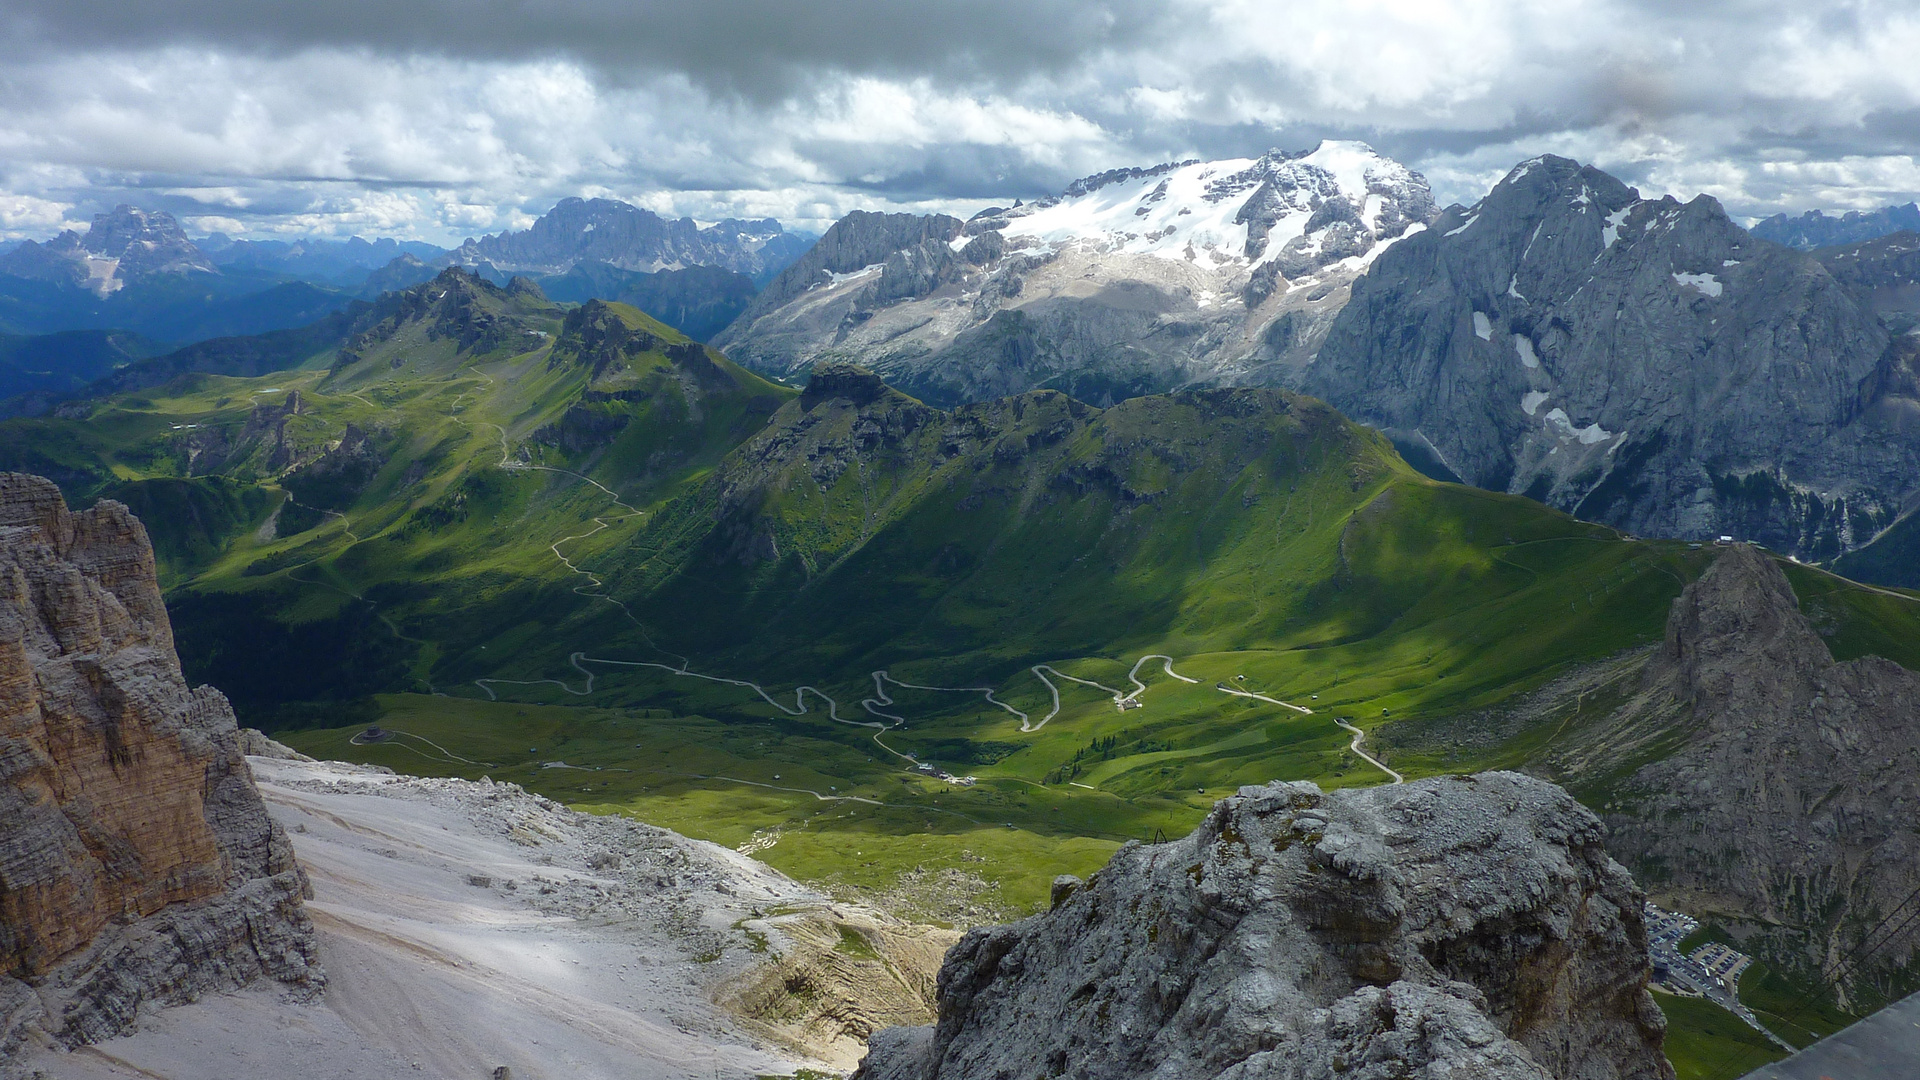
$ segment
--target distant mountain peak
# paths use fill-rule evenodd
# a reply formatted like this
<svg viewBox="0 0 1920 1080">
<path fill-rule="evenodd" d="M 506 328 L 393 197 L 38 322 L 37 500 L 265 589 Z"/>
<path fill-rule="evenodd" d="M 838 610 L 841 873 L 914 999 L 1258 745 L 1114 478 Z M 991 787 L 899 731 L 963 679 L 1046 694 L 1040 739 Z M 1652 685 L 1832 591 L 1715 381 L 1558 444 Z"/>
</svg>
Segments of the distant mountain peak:
<svg viewBox="0 0 1920 1080">
<path fill-rule="evenodd" d="M 490 265 L 504 272 L 563 274 L 583 263 L 602 263 L 627 271 L 653 272 L 696 266 L 714 266 L 743 273 L 763 284 L 806 250 L 812 238 L 786 232 L 777 220 L 726 220 L 703 227 L 690 217 L 669 220 L 641 207 L 614 199 L 567 197 L 522 232 L 506 232 L 469 240 L 445 257 L 448 262 L 467 266 Z"/>
<path fill-rule="evenodd" d="M 1433 216 L 1435 207 L 1425 178 L 1357 141 L 1325 140 L 1312 150 L 1291 151 L 1274 149 L 1255 159 L 1189 160 L 1144 168 L 1111 170 L 1073 182 L 1060 196 L 1016 207 L 985 218 L 969 231 L 996 227 L 1007 236 L 1030 236 L 1046 244 L 1101 243 L 1123 252 L 1254 268 L 1275 261 L 1290 276 L 1368 253 L 1383 242 L 1390 243 Z"/>
<path fill-rule="evenodd" d="M 1892 205 L 1871 211 L 1850 211 L 1837 215 L 1829 215 L 1817 210 L 1808 210 L 1796 218 L 1780 212 L 1757 223 L 1749 231 L 1760 238 L 1803 250 L 1864 242 L 1905 230 L 1920 231 L 1920 204 L 1910 202 L 1904 206 Z"/>
<path fill-rule="evenodd" d="M 102 298 L 120 289 L 129 281 L 154 275 L 220 272 L 203 251 L 188 238 L 172 215 L 164 211 L 147 211 L 124 203 L 95 216 L 86 235 L 69 230 L 42 245 L 28 240 L 0 259 L 0 274 L 62 283 L 89 289 Z"/>
<path fill-rule="evenodd" d="M 1882 388 L 1901 379 L 1879 363 L 1890 342 L 1887 327 L 1816 259 L 1751 238 L 1712 196 L 1648 198 L 1597 168 L 1551 154 L 1518 164 L 1473 207 L 1451 207 L 1427 230 L 1376 261 L 1330 329 L 1301 387 L 1476 485 L 1533 498 L 1579 516 L 1639 533 L 1697 539 L 1736 534 L 1812 560 L 1832 558 L 1880 528 L 1911 501 L 1913 441 L 1896 426 L 1901 408 Z M 1899 293 L 1900 277 L 1872 264 L 1856 268 L 1860 289 Z"/>
<path fill-rule="evenodd" d="M 1438 214 L 1425 178 L 1360 142 L 1328 140 L 1310 149 L 1269 151 L 1257 157 L 1183 161 L 1109 170 L 1076 180 L 1055 197 L 984 210 L 970 218 L 853 212 L 837 222 L 813 249 L 769 285 L 715 343 L 739 362 L 796 382 L 821 359 L 850 359 L 866 364 L 901 389 L 935 404 L 958 404 L 1048 385 L 1099 404 L 1188 384 L 1248 381 L 1256 370 L 1293 369 L 1308 361 L 1353 282 L 1382 251 L 1425 228 Z"/>
</svg>

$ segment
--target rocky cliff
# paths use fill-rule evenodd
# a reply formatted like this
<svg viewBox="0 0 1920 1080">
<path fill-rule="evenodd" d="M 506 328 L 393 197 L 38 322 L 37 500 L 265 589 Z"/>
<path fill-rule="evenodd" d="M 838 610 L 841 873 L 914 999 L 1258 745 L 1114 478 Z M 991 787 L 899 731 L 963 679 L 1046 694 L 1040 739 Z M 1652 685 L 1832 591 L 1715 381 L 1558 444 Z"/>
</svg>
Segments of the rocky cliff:
<svg viewBox="0 0 1920 1080">
<path fill-rule="evenodd" d="M 1892 333 L 1909 333 L 1920 320 L 1920 233 L 1904 230 L 1871 240 L 1822 249 L 1814 255 L 1835 279 L 1850 289 L 1862 304 L 1880 316 Z"/>
<path fill-rule="evenodd" d="M 1674 603 L 1664 643 L 1644 667 L 1637 694 L 1565 759 L 1573 773 L 1599 774 L 1616 765 L 1621 748 L 1651 745 L 1648 733 L 1666 731 L 1671 754 L 1636 771 L 1607 798 L 1611 849 L 1634 869 L 1657 899 L 1724 924 L 1756 951 L 1792 967 L 1843 976 L 1843 992 L 1856 997 L 1908 986 L 1887 981 L 1911 961 L 1915 946 L 1912 930 L 1874 929 L 1884 916 L 1911 910 L 1920 870 L 1920 676 L 1878 656 L 1836 663 L 1774 560 L 1750 546 L 1733 546 Z"/>
<path fill-rule="evenodd" d="M 1311 151 L 1272 151 L 1258 158 L 1182 162 L 1106 172 L 1077 181 L 1055 198 L 981 211 L 971 219 L 856 213 L 836 224 L 810 253 L 783 273 L 715 343 L 745 365 L 778 377 L 796 377 L 822 360 L 852 360 L 880 372 L 891 384 L 936 404 L 955 406 L 1047 386 L 1097 405 L 1192 384 L 1284 382 L 1312 356 L 1352 282 L 1384 248 L 1424 227 L 1436 210 L 1423 177 L 1357 143 L 1328 141 Z"/>
<path fill-rule="evenodd" d="M 1003 1076 L 1207 1078 L 1354 1077 L 1548 1078 L 1672 1077 L 1661 1051 L 1665 1023 L 1647 991 L 1649 965 L 1639 890 L 1603 849 L 1601 823 L 1557 787 L 1512 773 L 1487 773 L 1327 794 L 1305 783 L 1249 788 L 1219 804 L 1194 834 L 1169 844 L 1124 847 L 1090 882 L 1057 882 L 1053 910 L 1012 925 L 972 931 L 949 953 L 938 980 L 938 1025 L 878 1032 L 858 1079 L 939 1080 Z"/>
<path fill-rule="evenodd" d="M 177 1002 L 266 976 L 307 991 L 320 985 L 310 925 L 300 905 L 304 882 L 285 835 L 268 817 L 245 763 L 233 714 L 224 697 L 208 686 L 189 690 L 181 674 L 146 532 L 122 504 L 104 501 L 85 513 L 69 513 L 56 486 L 39 477 L 0 473 L 0 823 L 0 1049 L 28 1040 L 85 1043 L 120 1031 L 144 1002 Z"/>
<path fill-rule="evenodd" d="M 1521 494 L 1628 531 L 1693 538 L 1732 534 L 1806 557 L 1828 558 L 1865 542 L 1908 507 L 1916 493 L 1920 446 L 1899 379 L 1884 378 L 1891 335 L 1874 311 L 1814 257 L 1749 237 L 1711 198 L 1649 200 L 1599 170 L 1551 156 L 1523 162 L 1474 207 L 1452 207 L 1432 228 L 1384 253 L 1358 284 L 1307 373 L 1302 387 L 1358 419 L 1393 432 L 1401 445 L 1423 447 L 1469 484 Z"/>
</svg>

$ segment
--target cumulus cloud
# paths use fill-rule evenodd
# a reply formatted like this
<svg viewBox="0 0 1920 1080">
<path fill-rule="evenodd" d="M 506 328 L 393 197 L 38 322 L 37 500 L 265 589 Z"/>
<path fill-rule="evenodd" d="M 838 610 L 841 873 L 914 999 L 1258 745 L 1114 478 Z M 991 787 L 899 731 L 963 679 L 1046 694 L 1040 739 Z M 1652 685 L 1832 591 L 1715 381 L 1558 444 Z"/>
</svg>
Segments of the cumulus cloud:
<svg viewBox="0 0 1920 1080">
<path fill-rule="evenodd" d="M 945 0 L 798 5 L 770 0 L 712 0 L 699 4 L 613 0 L 437 0 L 289 5 L 263 0 L 13 0 L 0 20 L 0 235 L 42 235 L 122 200 L 261 233 L 367 233 L 447 241 L 524 223 L 563 195 L 603 195 L 698 219 L 771 216 L 816 231 L 853 207 L 956 211 L 1049 192 L 1098 169 L 1191 156 L 1237 156 L 1334 137 L 1361 138 L 1427 172 L 1442 200 L 1471 201 L 1518 159 L 1548 151 L 1589 160 L 1654 194 L 1714 194 L 1736 213 L 1874 206 L 1915 197 L 1920 119 L 1920 17 L 1911 4 L 1867 0 L 1815 7 L 1778 0 L 1710 0 L 1683 6 L 1640 0 Z"/>
</svg>

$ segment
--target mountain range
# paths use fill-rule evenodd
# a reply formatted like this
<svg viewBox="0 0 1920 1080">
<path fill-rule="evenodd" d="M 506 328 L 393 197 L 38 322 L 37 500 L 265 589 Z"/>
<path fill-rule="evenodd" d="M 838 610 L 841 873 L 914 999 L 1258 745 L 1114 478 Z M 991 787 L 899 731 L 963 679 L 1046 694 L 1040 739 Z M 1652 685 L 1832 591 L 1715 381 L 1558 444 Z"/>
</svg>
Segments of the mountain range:
<svg viewBox="0 0 1920 1080">
<path fill-rule="evenodd" d="M 1912 326 L 1920 315 L 1920 241 L 1903 232 L 1807 254 L 1752 237 L 1709 198 L 1649 200 L 1597 169 L 1549 156 L 1521 164 L 1472 207 L 1435 208 L 1422 177 L 1356 143 L 1327 143 L 1311 151 L 1113 171 L 1077 181 L 1056 198 L 958 217 L 851 213 L 756 293 L 750 275 L 713 265 L 638 270 L 701 257 L 766 274 L 804 240 L 767 222 L 700 227 L 609 200 L 566 200 L 528 230 L 475 240 L 433 262 L 478 261 L 474 272 L 503 287 L 517 266 L 552 300 L 614 299 L 656 314 L 771 378 L 796 381 L 818 362 L 855 361 L 926 402 L 950 406 L 1050 386 L 1097 405 L 1181 386 L 1274 385 L 1310 392 L 1387 434 L 1407 460 L 1436 476 L 1523 495 L 1632 532 L 1702 539 L 1734 534 L 1811 560 L 1839 559 L 1881 581 L 1908 582 L 1920 447 L 1910 419 L 1920 399 Z M 196 265 L 172 219 L 121 209 L 70 247 L 169 252 L 156 266 Z M 261 329 L 343 309 L 345 298 L 292 284 L 244 302 Z M 195 348 L 148 370 L 258 372 L 283 346 Z M 368 279 L 401 290 L 431 278 L 434 264 L 405 251 Z M 282 337 L 309 355 L 355 317 Z M 27 243 L 6 257 L 8 267 L 42 266 L 51 248 Z M 51 408 L 51 383 L 14 411 Z"/>
<path fill-rule="evenodd" d="M 254 371 L 263 363 L 299 361 L 284 351 L 326 341 L 354 320 L 354 303 L 419 285 L 460 260 L 443 248 L 413 241 L 235 240 L 218 233 L 195 243 L 169 214 L 122 205 L 98 216 L 86 235 L 70 231 L 46 243 L 25 241 L 0 249 L 0 334 L 7 342 L 0 368 L 0 415 L 46 413 L 127 363 L 167 351 L 166 343 L 187 346 L 158 370 Z M 803 249 L 809 238 L 784 232 L 777 222 L 725 222 L 701 230 L 690 222 L 667 222 L 622 202 L 568 200 L 527 232 L 469 241 L 463 257 L 479 254 L 474 270 L 503 287 L 510 278 L 487 255 L 520 269 L 519 255 L 540 255 L 545 273 L 528 273 L 564 302 L 604 299 L 640 305 L 703 340 L 716 335 L 737 316 L 757 290 L 754 278 L 728 265 L 769 277 Z M 591 232 L 603 225 L 596 238 L 567 255 L 548 251 L 555 231 Z M 277 332 L 279 344 L 235 342 Z"/>
<path fill-rule="evenodd" d="M 1810 250 L 1871 240 L 1900 231 L 1920 231 L 1920 205 L 1911 202 L 1903 206 L 1892 205 L 1871 211 L 1848 211 L 1834 216 L 1814 209 L 1795 217 L 1779 213 L 1755 223 L 1750 229 L 1754 236 L 1801 250 Z"/>
<path fill-rule="evenodd" d="M 1436 209 L 1420 176 L 1356 143 L 1325 143 L 1310 153 L 1274 152 L 1254 161 L 1189 162 L 1089 176 L 1055 198 L 973 217 L 851 214 L 761 293 L 715 344 L 757 371 L 791 381 L 821 359 L 860 362 L 930 403 L 957 404 L 1047 386 L 1099 404 L 1179 386 L 1276 385 L 1310 392 L 1389 435 L 1409 460 L 1438 476 L 1520 494 L 1635 532 L 1703 539 L 1732 534 L 1817 560 L 1865 548 L 1920 506 L 1911 338 L 1920 285 L 1906 233 L 1812 255 L 1754 238 L 1710 198 L 1648 200 L 1602 171 L 1551 155 L 1520 164 L 1477 204 Z"/>
<path fill-rule="evenodd" d="M 810 246 L 813 237 L 788 232 L 773 218 L 751 221 L 728 219 L 703 227 L 691 218 L 669 219 L 619 200 L 565 198 L 525 230 L 467 239 L 440 263 L 532 276 L 565 274 L 581 263 L 603 264 L 620 270 L 650 272 L 698 266 L 717 267 L 746 275 L 760 285 L 780 272 Z"/>
<path fill-rule="evenodd" d="M 430 261 L 446 254 L 447 249 L 424 242 L 378 238 L 371 241 L 355 236 L 342 241 L 306 238 L 289 241 L 234 239 L 217 232 L 195 242 L 213 264 L 225 271 L 240 269 L 278 273 L 344 288 L 363 288 L 369 273 L 405 256 Z"/>
</svg>

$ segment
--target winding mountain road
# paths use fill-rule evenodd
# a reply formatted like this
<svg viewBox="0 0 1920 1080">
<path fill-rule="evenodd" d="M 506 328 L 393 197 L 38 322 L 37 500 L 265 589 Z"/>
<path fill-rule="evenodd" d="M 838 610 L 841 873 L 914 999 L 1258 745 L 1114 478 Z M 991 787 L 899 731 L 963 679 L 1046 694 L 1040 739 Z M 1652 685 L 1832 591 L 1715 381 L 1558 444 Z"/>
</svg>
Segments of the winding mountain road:
<svg viewBox="0 0 1920 1080">
<path fill-rule="evenodd" d="M 472 680 L 492 700 L 498 700 L 492 685 L 554 685 L 570 695 L 585 697 L 593 693 L 597 676 L 585 664 L 654 669 L 668 674 L 749 689 L 771 706 L 792 717 L 809 714 L 808 694 L 825 703 L 827 718 L 833 722 L 872 730 L 872 740 L 886 753 L 918 769 L 918 758 L 887 745 L 880 736 L 907 723 L 906 718 L 883 710 L 896 704 L 886 685 L 923 692 L 977 694 L 1018 720 L 1020 733 L 1039 732 L 1062 711 L 1060 688 L 1055 679 L 1092 687 L 1110 695 L 1117 709 L 1138 702 L 1149 687 L 1140 677 L 1141 668 L 1156 659 L 1167 676 L 1184 683 L 1197 684 L 1201 681 L 1175 671 L 1173 658 L 1165 654 L 1141 654 L 1126 676 L 1133 689 L 1125 691 L 1060 671 L 1048 663 L 1034 664 L 1028 669 L 1046 687 L 1051 700 L 1048 712 L 1036 722 L 1029 714 L 995 696 L 995 688 L 986 686 L 948 687 L 911 683 L 894 678 L 885 668 L 870 672 L 875 692 L 858 703 L 875 720 L 858 720 L 840 716 L 838 701 L 815 685 L 796 686 L 791 708 L 753 681 L 705 674 L 691 670 L 683 658 L 682 665 L 592 657 L 575 650 L 568 661 L 586 680 L 579 690 L 560 679 L 521 680 L 490 678 Z M 590 537 L 612 524 L 596 515 L 594 530 L 555 541 L 548 547 L 569 572 L 588 579 L 572 592 L 613 604 L 653 643 L 645 628 L 624 603 L 607 593 L 603 579 L 574 563 L 560 550 L 561 545 Z M 599 489 L 627 513 L 614 520 L 624 520 L 644 513 L 623 502 L 617 494 L 599 482 L 578 472 L 512 460 L 505 429 L 490 423 L 500 434 L 502 453 L 500 469 L 548 471 L 574 477 Z M 1365 751 L 1363 731 L 1336 716 L 1334 723 L 1353 734 L 1349 749 L 1399 784 L 1405 778 Z M 1236 689 L 1220 683 L 1215 688 L 1229 694 L 1264 701 L 1308 716 L 1313 710 L 1258 693 Z M 473 371 L 492 384 L 492 377 L 474 367 Z M 454 413 L 455 422 L 468 424 Z"/>
<path fill-rule="evenodd" d="M 1363 747 L 1365 732 L 1341 717 L 1332 717 L 1334 724 L 1354 735 L 1349 747 L 1352 752 L 1392 778 L 1391 784 L 1405 783 L 1405 777 L 1368 753 Z M 1235 696 L 1251 698 L 1288 708 L 1304 715 L 1314 715 L 1313 709 L 1296 705 L 1262 694 L 1233 688 L 1223 684 L 1216 684 L 1216 690 Z"/>
</svg>

